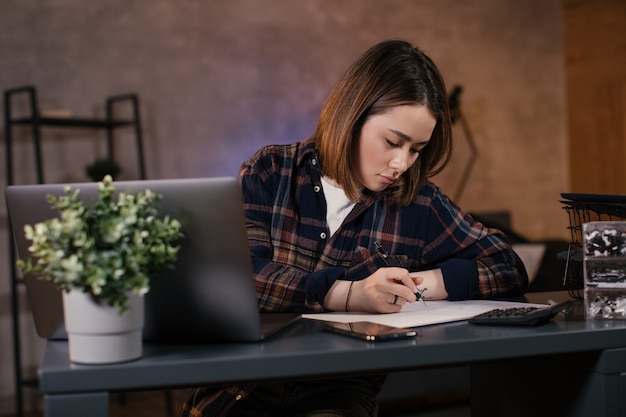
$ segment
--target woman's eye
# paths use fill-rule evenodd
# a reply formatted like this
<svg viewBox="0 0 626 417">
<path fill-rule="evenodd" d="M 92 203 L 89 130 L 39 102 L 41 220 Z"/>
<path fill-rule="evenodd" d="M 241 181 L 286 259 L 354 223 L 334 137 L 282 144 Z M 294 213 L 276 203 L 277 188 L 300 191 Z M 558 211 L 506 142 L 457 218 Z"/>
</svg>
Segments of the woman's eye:
<svg viewBox="0 0 626 417">
<path fill-rule="evenodd" d="M 385 139 L 386 145 L 392 148 L 399 148 L 403 146 L 402 144 L 396 143 L 391 140 L 387 139 Z M 410 147 L 409 152 L 413 155 L 419 155 L 422 150 L 422 148 L 419 149 L 411 148 Z"/>
</svg>

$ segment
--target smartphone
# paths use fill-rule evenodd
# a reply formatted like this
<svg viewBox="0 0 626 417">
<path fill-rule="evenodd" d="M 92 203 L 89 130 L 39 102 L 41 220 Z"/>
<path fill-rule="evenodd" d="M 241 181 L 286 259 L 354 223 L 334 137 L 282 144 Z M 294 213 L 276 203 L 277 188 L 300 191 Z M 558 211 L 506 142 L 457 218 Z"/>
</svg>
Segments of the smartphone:
<svg viewBox="0 0 626 417">
<path fill-rule="evenodd" d="M 324 330 L 368 341 L 388 341 L 416 337 L 417 331 L 407 328 L 401 328 L 378 324 L 377 323 L 361 321 L 361 322 L 342 323 L 330 322 L 325 324 Z"/>
</svg>

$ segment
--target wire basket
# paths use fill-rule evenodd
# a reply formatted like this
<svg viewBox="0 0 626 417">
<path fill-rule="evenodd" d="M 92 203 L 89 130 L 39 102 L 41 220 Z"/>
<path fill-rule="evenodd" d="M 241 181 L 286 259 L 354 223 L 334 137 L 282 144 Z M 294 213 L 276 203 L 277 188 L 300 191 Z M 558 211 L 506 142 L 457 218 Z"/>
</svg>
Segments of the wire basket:
<svg viewBox="0 0 626 417">
<path fill-rule="evenodd" d="M 620 221 L 626 219 L 626 195 L 592 194 L 569 194 L 563 193 L 561 203 L 565 204 L 562 208 L 567 212 L 571 237 L 570 243 L 567 251 L 559 253 L 557 258 L 565 264 L 563 280 L 563 287 L 569 291 L 571 297 L 579 299 L 583 298 L 584 281 L 583 277 L 582 224 L 594 221 Z"/>
</svg>

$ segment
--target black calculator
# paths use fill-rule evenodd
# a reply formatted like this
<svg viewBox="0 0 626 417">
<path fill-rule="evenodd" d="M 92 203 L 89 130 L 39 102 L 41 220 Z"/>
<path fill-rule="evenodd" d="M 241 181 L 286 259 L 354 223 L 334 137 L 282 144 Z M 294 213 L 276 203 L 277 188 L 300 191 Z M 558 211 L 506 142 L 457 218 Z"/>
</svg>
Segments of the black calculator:
<svg viewBox="0 0 626 417">
<path fill-rule="evenodd" d="M 517 325 L 536 326 L 547 322 L 560 312 L 569 306 L 571 300 L 560 303 L 543 307 L 531 306 L 526 307 L 522 306 L 518 307 L 502 308 L 494 309 L 477 315 L 469 319 L 468 322 L 473 324 L 488 325 Z"/>
</svg>

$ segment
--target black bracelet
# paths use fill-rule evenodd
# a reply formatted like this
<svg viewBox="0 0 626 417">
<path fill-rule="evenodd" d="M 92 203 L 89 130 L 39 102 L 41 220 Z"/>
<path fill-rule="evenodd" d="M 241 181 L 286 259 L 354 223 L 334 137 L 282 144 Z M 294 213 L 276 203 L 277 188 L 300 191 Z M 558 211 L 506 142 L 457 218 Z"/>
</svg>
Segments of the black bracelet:
<svg viewBox="0 0 626 417">
<path fill-rule="evenodd" d="M 349 310 L 349 302 L 352 290 L 352 286 L 354 282 L 355 281 L 351 281 L 349 287 L 349 288 L 346 299 L 345 307 L 345 311 L 348 312 Z"/>
</svg>

